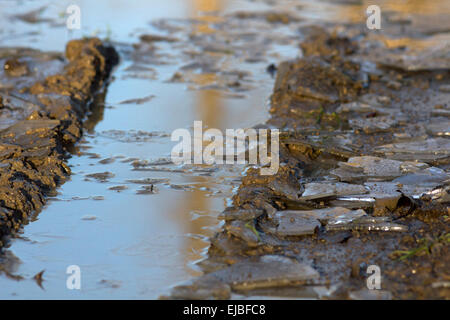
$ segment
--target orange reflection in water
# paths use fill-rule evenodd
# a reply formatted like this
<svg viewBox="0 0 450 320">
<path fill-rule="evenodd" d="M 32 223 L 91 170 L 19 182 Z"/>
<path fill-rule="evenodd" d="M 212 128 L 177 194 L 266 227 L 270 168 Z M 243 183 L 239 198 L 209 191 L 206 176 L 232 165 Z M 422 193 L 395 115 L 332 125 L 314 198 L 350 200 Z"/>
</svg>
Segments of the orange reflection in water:
<svg viewBox="0 0 450 320">
<path fill-rule="evenodd" d="M 185 193 L 184 201 L 179 202 L 179 206 L 176 210 L 185 214 L 177 215 L 181 219 L 177 222 L 182 224 L 186 234 L 197 235 L 210 236 L 212 232 L 208 231 L 217 224 L 217 220 L 208 216 L 202 216 L 202 213 L 209 214 L 214 211 L 213 199 L 207 197 L 205 192 L 201 191 L 196 188 L 194 191 Z M 195 107 L 195 119 L 203 121 L 203 125 L 210 128 L 222 128 L 223 124 L 221 120 L 224 115 L 224 105 L 222 100 L 218 94 L 212 90 L 199 90 L 196 92 Z M 209 26 L 220 19 L 213 14 L 223 9 L 224 5 L 224 1 L 220 0 L 194 0 L 187 15 L 195 18 L 199 23 L 194 26 L 193 33 L 209 34 L 216 31 Z M 207 249 L 209 244 L 205 241 L 194 237 L 187 237 L 184 246 L 184 261 L 187 271 L 193 275 L 199 275 L 200 272 L 191 269 L 189 266 L 196 261 L 203 258 L 202 252 Z M 213 83 L 216 79 L 216 74 L 199 74 L 194 80 L 197 84 L 201 85 Z M 197 212 L 199 216 L 193 219 L 190 212 Z M 197 181 L 203 187 L 209 187 L 208 183 Z"/>
</svg>

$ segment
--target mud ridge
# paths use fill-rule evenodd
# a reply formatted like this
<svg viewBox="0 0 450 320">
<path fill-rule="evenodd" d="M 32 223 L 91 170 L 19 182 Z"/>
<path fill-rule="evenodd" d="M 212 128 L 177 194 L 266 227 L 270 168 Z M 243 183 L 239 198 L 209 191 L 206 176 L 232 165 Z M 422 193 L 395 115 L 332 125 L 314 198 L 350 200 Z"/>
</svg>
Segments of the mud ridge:
<svg viewBox="0 0 450 320">
<path fill-rule="evenodd" d="M 199 264 L 206 274 L 172 290 L 171 298 L 229 299 L 233 294 L 347 299 L 446 299 L 450 297 L 448 268 L 449 262 L 450 144 L 446 114 L 450 101 L 445 89 L 450 80 L 450 57 L 443 51 L 437 63 L 432 57 L 420 62 L 427 67 L 417 70 L 408 65 L 392 65 L 392 56 L 407 62 L 419 58 L 415 52 L 406 57 L 395 50 L 380 46 L 356 26 L 339 33 L 316 26 L 302 30 L 308 35 L 301 44 L 303 57 L 295 61 L 285 62 L 278 66 L 277 77 L 271 100 L 271 118 L 264 126 L 282 129 L 280 151 L 280 170 L 273 176 L 261 176 L 256 168 L 248 169 L 230 207 L 220 215 L 225 221 L 224 229 L 212 238 L 208 258 Z M 380 268 L 382 276 L 382 290 L 369 290 L 367 286 L 368 268 L 371 264 Z"/>
<path fill-rule="evenodd" d="M 38 213 L 46 201 L 46 196 L 53 194 L 57 186 L 64 182 L 70 176 L 70 169 L 65 162 L 70 155 L 68 150 L 82 135 L 83 122 L 89 113 L 95 95 L 104 88 L 112 69 L 119 62 L 119 56 L 113 47 L 103 43 L 97 37 L 71 41 L 67 44 L 64 57 L 58 53 L 47 53 L 29 49 L 17 48 L 0 48 L 0 80 L 0 250 L 7 242 L 8 238 L 28 222 L 33 215 Z"/>
</svg>

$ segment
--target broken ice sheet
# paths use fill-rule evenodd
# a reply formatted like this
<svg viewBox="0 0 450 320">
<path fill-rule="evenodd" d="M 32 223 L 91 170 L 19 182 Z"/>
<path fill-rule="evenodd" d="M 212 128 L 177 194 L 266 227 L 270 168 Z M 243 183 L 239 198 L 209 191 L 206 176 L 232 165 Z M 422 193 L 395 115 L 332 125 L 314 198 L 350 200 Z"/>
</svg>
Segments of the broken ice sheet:
<svg viewBox="0 0 450 320">
<path fill-rule="evenodd" d="M 338 177 L 342 181 L 349 182 L 361 180 L 365 180 L 370 178 L 383 179 L 392 179 L 402 175 L 400 165 L 403 164 L 399 161 L 370 156 L 364 156 L 360 157 L 352 157 L 346 162 L 338 162 L 339 168 L 332 170 L 331 175 Z"/>
<path fill-rule="evenodd" d="M 356 102 L 345 103 L 340 105 L 336 110 L 337 113 L 349 112 L 368 113 L 377 112 L 377 108 L 373 106 L 366 103 L 355 101 Z"/>
<path fill-rule="evenodd" d="M 98 133 L 99 136 L 108 138 L 112 139 L 116 141 L 127 143 L 140 142 L 146 142 L 151 141 L 157 138 L 161 138 L 168 137 L 168 134 L 161 132 L 148 132 L 140 130 L 130 130 L 126 131 L 120 130 L 109 130 Z"/>
<path fill-rule="evenodd" d="M 428 133 L 434 136 L 450 136 L 450 121 L 439 121 L 441 122 L 437 122 L 428 124 L 426 128 Z M 444 110 L 438 110 L 441 111 L 445 111 L 449 114 L 447 115 L 450 116 L 450 111 Z"/>
<path fill-rule="evenodd" d="M 448 175 L 444 170 L 434 167 L 429 167 L 429 165 L 423 162 L 413 161 L 401 161 L 368 156 L 350 158 L 347 162 L 342 162 L 338 163 L 339 167 L 331 171 L 331 175 L 337 177 L 339 180 L 347 182 L 378 181 L 393 181 L 404 184 L 413 184 L 429 182 L 439 182 L 448 179 Z M 409 175 L 414 173 L 416 176 Z"/>
<path fill-rule="evenodd" d="M 98 173 L 94 173 L 85 175 L 86 178 L 92 178 L 98 181 L 99 182 L 106 182 L 110 179 L 115 177 L 115 175 L 113 173 L 109 172 L 100 172 Z"/>
<path fill-rule="evenodd" d="M 326 231 L 347 231 L 351 230 L 362 231 L 373 231 L 396 232 L 403 232 L 408 230 L 407 226 L 394 223 L 390 222 L 388 217 L 380 217 L 362 216 L 357 218 L 350 222 L 346 220 L 342 219 L 338 219 L 330 220 L 326 226 Z"/>
<path fill-rule="evenodd" d="M 134 79 L 143 79 L 156 80 L 158 75 L 155 69 L 141 65 L 137 64 L 133 64 L 125 69 L 122 78 L 124 80 L 131 78 Z"/>
<path fill-rule="evenodd" d="M 397 125 L 399 120 L 394 119 L 390 116 L 380 116 L 376 117 L 363 119 L 349 119 L 349 125 L 353 128 L 362 130 L 366 133 L 384 132 Z"/>
<path fill-rule="evenodd" d="M 450 175 L 440 168 L 430 167 L 426 163 L 405 161 L 400 164 L 400 170 L 404 174 L 390 181 L 368 181 L 364 183 L 366 193 L 338 196 L 336 201 L 329 203 L 334 205 L 338 205 L 350 208 L 365 208 L 374 207 L 375 211 L 388 209 L 392 211 L 396 209 L 398 201 L 402 195 L 409 196 L 413 198 L 418 198 L 422 195 L 445 183 L 450 177 Z"/>
<path fill-rule="evenodd" d="M 260 288 L 283 286 L 299 283 L 303 283 L 307 281 L 319 278 L 319 273 L 309 265 L 301 263 L 295 260 L 286 257 L 274 255 L 267 255 L 259 258 L 256 262 L 250 261 L 235 264 L 228 268 L 218 271 L 216 275 L 223 280 L 229 281 L 233 289 L 240 290 L 250 290 Z"/>
<path fill-rule="evenodd" d="M 389 48 L 377 48 L 370 51 L 370 55 L 365 58 L 386 66 L 400 68 L 406 71 L 434 70 L 441 69 L 450 69 L 450 48 L 449 35 L 443 34 L 423 39 L 416 39 L 408 38 L 402 39 L 401 43 L 397 41 L 392 42 L 392 39 L 384 39 L 385 43 Z M 402 46 L 407 49 L 399 50 Z"/>
<path fill-rule="evenodd" d="M 230 288 L 237 291 L 246 291 L 258 289 L 279 287 L 306 284 L 319 278 L 319 273 L 308 264 L 301 263 L 296 260 L 282 256 L 274 255 L 267 255 L 252 259 L 244 260 L 227 267 L 192 280 L 183 285 L 172 288 L 171 296 L 177 298 L 210 298 L 212 297 L 225 299 L 230 297 Z"/>
<path fill-rule="evenodd" d="M 135 168 L 138 168 L 151 166 L 170 165 L 174 164 L 170 158 L 157 158 L 159 159 L 147 160 L 137 160 L 132 162 L 132 166 Z"/>
<path fill-rule="evenodd" d="M 441 85 L 439 88 L 439 91 L 446 93 L 450 93 L 450 85 L 446 84 L 445 85 Z"/>
<path fill-rule="evenodd" d="M 140 179 L 135 179 L 127 180 L 127 182 L 136 184 L 147 185 L 159 184 L 164 183 L 168 183 L 169 181 L 169 179 L 165 178 L 144 178 Z"/>
<path fill-rule="evenodd" d="M 364 185 L 369 191 L 369 193 L 361 195 L 342 196 L 329 203 L 331 205 L 337 205 L 349 208 L 373 208 L 374 212 L 383 212 L 386 210 L 394 211 L 397 207 L 398 202 L 402 196 L 408 196 L 417 199 L 426 194 L 432 195 L 433 190 L 444 190 L 442 189 L 435 189 L 443 183 L 445 183 L 445 179 L 433 180 L 429 176 L 414 174 L 409 174 L 393 180 L 394 181 L 368 182 L 364 183 Z"/>
<path fill-rule="evenodd" d="M 377 147 L 374 149 L 376 153 L 384 154 L 394 159 L 401 160 L 414 160 L 427 162 L 449 157 L 450 155 L 450 140 L 442 137 L 432 138 L 425 140 L 421 140 L 408 142 L 388 144 Z"/>
<path fill-rule="evenodd" d="M 432 116 L 437 117 L 445 117 L 450 118 L 450 110 L 446 109 L 442 109 L 436 108 L 438 109 L 434 109 L 431 113 Z M 440 122 L 436 123 L 437 125 L 443 123 L 445 123 L 441 125 L 444 125 L 446 122 L 445 120 L 444 122 Z M 448 133 L 448 130 L 449 126 L 448 125 L 448 121 L 447 123 L 447 127 L 443 129 L 446 129 Z"/>
<path fill-rule="evenodd" d="M 321 224 L 317 219 L 308 215 L 304 215 L 296 213 L 288 212 L 284 212 L 276 215 L 274 220 L 278 223 L 278 226 L 271 232 L 279 236 L 297 236 L 310 235 L 314 234 Z"/>
<path fill-rule="evenodd" d="M 223 212 L 219 214 L 218 218 L 220 219 L 227 220 L 242 220 L 242 221 L 255 219 L 256 218 L 260 216 L 264 213 L 264 211 L 260 209 L 255 209 L 239 208 L 227 207 Z"/>
<path fill-rule="evenodd" d="M 60 125 L 60 120 L 40 119 L 36 120 L 27 120 L 19 121 L 13 125 L 4 130 L 0 131 L 0 135 L 5 136 L 11 136 L 16 137 L 22 135 L 30 135 L 35 132 L 46 132 L 51 130 Z"/>
<path fill-rule="evenodd" d="M 120 104 L 136 104 L 138 105 L 143 104 L 153 99 L 155 96 L 151 94 L 151 95 L 146 96 L 141 98 L 134 98 L 125 100 L 120 102 Z"/>
<path fill-rule="evenodd" d="M 369 189 L 369 193 L 365 196 L 377 199 L 377 198 L 390 197 L 397 195 L 398 196 L 402 193 L 405 195 L 416 197 L 428 192 L 441 183 L 434 182 L 427 183 L 423 178 L 422 180 L 420 176 L 415 175 L 411 175 L 411 181 L 401 180 L 399 181 L 404 181 L 404 184 L 396 180 L 389 182 L 367 182 L 363 184 Z M 409 178 L 409 175 L 404 177 Z M 405 183 L 410 182 L 412 183 Z"/>
<path fill-rule="evenodd" d="M 229 299 L 231 294 L 230 286 L 213 277 L 208 276 L 210 275 L 206 275 L 201 277 L 190 280 L 180 285 L 176 286 L 171 290 L 170 297 L 174 299 L 199 300 L 216 299 L 220 300 L 225 299 Z"/>
<path fill-rule="evenodd" d="M 349 298 L 353 300 L 391 300 L 392 296 L 391 292 L 383 290 L 376 290 L 362 289 L 358 291 L 353 291 L 349 293 Z"/>
<path fill-rule="evenodd" d="M 367 193 L 367 191 L 363 186 L 359 185 L 338 182 L 334 183 L 327 182 L 329 183 L 309 183 L 305 184 L 305 190 L 299 200 L 312 200 L 338 196 L 350 195 L 361 194 Z"/>
<path fill-rule="evenodd" d="M 448 185 L 446 186 L 441 188 L 437 188 L 426 193 L 431 199 L 441 203 L 450 203 L 450 185 Z M 450 209 L 448 209 L 449 211 L 450 214 Z"/>
<path fill-rule="evenodd" d="M 142 195 L 146 195 L 155 194 L 158 192 L 158 189 L 152 185 L 145 185 L 140 187 L 142 188 L 138 190 L 137 189 L 136 194 Z"/>
<path fill-rule="evenodd" d="M 326 223 L 329 221 L 337 219 L 340 221 L 345 221 L 348 223 L 357 218 L 365 215 L 366 213 L 362 210 L 352 210 L 341 207 L 334 207 L 332 208 L 328 208 L 312 210 L 294 210 L 278 211 L 273 217 L 272 221 L 275 225 L 275 227 L 271 226 L 268 224 L 261 224 L 261 226 L 265 231 L 282 237 L 287 236 L 297 236 L 310 235 L 315 233 L 317 228 L 321 227 L 321 222 Z"/>
<path fill-rule="evenodd" d="M 393 180 L 395 182 L 404 185 L 419 185 L 423 187 L 433 187 L 438 185 L 442 183 L 450 178 L 450 173 L 445 172 L 444 170 L 436 167 L 432 167 L 425 169 L 418 172 L 414 172 L 404 175 Z"/>
<path fill-rule="evenodd" d="M 52 21 L 53 20 L 47 18 L 43 18 L 42 15 L 47 8 L 47 6 L 42 6 L 42 7 L 26 12 L 26 13 L 14 15 L 13 18 L 21 20 L 25 22 L 33 24 L 35 23 L 48 22 Z"/>
<path fill-rule="evenodd" d="M 361 209 L 357 209 L 359 210 L 355 210 L 349 211 L 345 213 L 334 217 L 328 220 L 327 225 L 342 225 L 350 223 L 356 219 L 366 216 L 366 212 Z"/>
<path fill-rule="evenodd" d="M 258 232 L 255 228 L 254 223 L 250 221 L 248 222 L 240 221 L 236 220 L 226 224 L 225 228 L 229 233 L 236 237 L 245 241 L 249 246 L 254 247 L 258 245 L 259 240 L 259 236 Z"/>
</svg>

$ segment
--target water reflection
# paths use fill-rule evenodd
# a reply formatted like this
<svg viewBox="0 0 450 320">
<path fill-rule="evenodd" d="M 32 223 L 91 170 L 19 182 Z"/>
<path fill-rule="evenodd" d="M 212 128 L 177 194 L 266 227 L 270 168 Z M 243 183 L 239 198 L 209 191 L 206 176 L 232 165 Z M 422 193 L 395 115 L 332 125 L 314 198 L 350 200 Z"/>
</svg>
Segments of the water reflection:
<svg viewBox="0 0 450 320">
<path fill-rule="evenodd" d="M 200 272 L 191 265 L 203 257 L 202 253 L 209 245 L 202 236 L 210 236 L 218 222 L 214 217 L 224 206 L 222 197 L 209 197 L 208 189 L 222 183 L 213 176 L 197 176 L 174 173 L 147 173 L 131 171 L 129 163 L 121 163 L 118 157 L 113 164 L 99 168 L 98 160 L 86 156 L 70 160 L 76 175 L 60 189 L 62 201 L 51 203 L 36 221 L 25 227 L 25 234 L 31 241 L 16 241 L 10 250 L 25 262 L 15 271 L 29 278 L 43 268 L 47 268 L 47 290 L 44 294 L 33 282 L 7 283 L 0 277 L 0 285 L 6 296 L 19 291 L 20 297 L 73 297 L 64 287 L 66 265 L 74 263 L 82 264 L 85 271 L 87 288 L 82 297 L 133 297 L 138 294 L 154 298 L 168 286 Z M 162 142 L 128 144 L 100 138 L 94 134 L 106 130 L 123 130 L 170 131 L 175 128 L 192 126 L 193 120 L 202 120 L 205 127 L 221 129 L 250 126 L 263 121 L 267 116 L 263 103 L 271 91 L 271 84 L 262 85 L 241 101 L 225 99 L 215 90 L 188 91 L 182 86 L 164 82 L 170 73 L 163 67 L 157 70 L 162 77 L 155 81 L 123 79 L 119 69 L 106 97 L 108 106 L 127 99 L 145 96 L 152 92 L 158 95 L 155 100 L 140 106 L 122 106 L 111 109 L 96 108 L 86 124 L 89 133 L 83 147 L 104 157 L 120 155 L 145 159 L 168 155 L 170 151 L 167 139 Z M 109 25 L 114 40 L 130 43 L 136 41 L 137 29 L 141 32 L 154 32 L 148 24 L 151 19 L 173 17 L 198 19 L 189 32 L 195 35 L 214 35 L 215 30 L 210 24 L 221 20 L 216 14 L 232 8 L 241 10 L 240 2 L 228 0 L 198 0 L 134 1 L 133 5 L 121 0 L 104 0 L 94 1 L 80 0 L 84 27 L 79 36 L 90 35 L 98 29 L 102 33 Z M 16 45 L 61 50 L 67 40 L 65 28 L 45 25 L 29 25 L 5 19 L 0 19 L 0 41 L 2 45 Z M 370 1 L 345 1 L 333 2 L 317 1 L 288 1 L 285 10 L 292 10 L 294 4 L 303 7 L 297 13 L 302 16 L 342 22 L 365 20 L 364 10 Z M 128 184 L 128 191 L 117 193 L 106 189 L 129 179 L 145 178 L 169 177 L 173 183 L 195 186 L 188 191 L 175 190 L 159 185 L 159 194 L 140 196 L 136 195 L 132 185 Z M 407 14 L 437 15 L 449 11 L 450 1 L 409 1 L 397 2 L 380 0 L 379 4 L 385 12 L 392 11 Z M 112 170 L 117 175 L 109 185 L 84 181 L 84 174 Z M 102 279 L 122 280 L 120 291 L 98 291 L 97 284 Z M 211 73 L 194 75 L 197 85 L 214 84 L 218 75 Z M 104 201 L 71 201 L 71 197 L 89 197 L 97 194 L 106 196 Z M 0 10 L 19 10 L 18 3 L 0 1 Z M 72 1 L 62 1 L 57 5 L 50 5 L 49 13 L 60 11 Z M 80 221 L 83 214 L 98 215 L 95 221 Z M 24 11 L 35 9 L 33 1 L 25 1 Z M 265 70 L 257 66 L 252 71 L 260 76 Z M 206 56 L 215 53 L 202 52 Z M 402 44 L 394 41 L 393 46 Z M 283 0 L 278 3 L 283 8 Z"/>
<path fill-rule="evenodd" d="M 223 128 L 223 120 L 225 104 L 215 91 L 211 90 L 198 90 L 195 94 L 195 119 L 203 121 L 203 126 L 211 128 Z M 195 25 L 194 33 L 213 33 L 215 30 L 209 27 L 210 23 L 217 21 L 217 17 L 210 15 L 219 11 L 223 8 L 223 0 L 194 0 L 192 8 L 187 15 L 195 17 L 200 23 Z M 212 199 L 205 196 L 206 193 L 197 189 L 190 194 L 186 193 L 184 200 L 179 203 L 179 211 L 196 212 L 202 214 L 210 214 L 214 211 L 211 203 Z M 201 253 L 207 249 L 209 243 L 204 240 L 192 237 L 188 237 L 183 252 L 185 252 L 185 265 L 190 266 L 196 261 L 204 257 Z M 204 235 L 208 228 L 218 224 L 216 220 L 199 217 L 192 219 L 187 215 L 183 215 L 187 220 L 180 220 L 186 229 L 186 233 L 193 235 Z M 216 77 L 215 73 L 196 77 L 197 83 L 201 85 L 213 83 Z M 207 183 L 201 186 L 209 189 L 211 186 Z"/>
</svg>

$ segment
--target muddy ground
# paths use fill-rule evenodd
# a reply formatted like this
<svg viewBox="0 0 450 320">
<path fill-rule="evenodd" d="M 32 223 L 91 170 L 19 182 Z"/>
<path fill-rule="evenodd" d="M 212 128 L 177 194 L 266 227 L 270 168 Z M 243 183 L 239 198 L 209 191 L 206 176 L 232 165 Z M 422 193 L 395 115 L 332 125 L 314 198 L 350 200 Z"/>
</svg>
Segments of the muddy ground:
<svg viewBox="0 0 450 320">
<path fill-rule="evenodd" d="M 223 228 L 211 238 L 207 258 L 198 263 L 205 275 L 174 288 L 168 298 L 222 299 L 266 296 L 331 299 L 449 299 L 448 248 L 449 239 L 450 85 L 449 27 L 445 16 L 433 16 L 435 23 L 425 23 L 415 15 L 394 11 L 383 14 L 383 32 L 367 30 L 364 23 L 312 23 L 296 15 L 304 8 L 300 5 L 288 11 L 239 12 L 195 20 L 162 20 L 151 23 L 161 34 L 143 34 L 137 44 L 114 43 L 122 58 L 130 62 L 123 76 L 128 79 L 154 79 L 160 76 L 155 67 L 181 61 L 185 64 L 166 81 L 170 83 L 187 83 L 188 90 L 213 91 L 232 99 L 245 99 L 259 83 L 256 68 L 244 69 L 241 64 L 265 64 L 266 72 L 277 77 L 270 100 L 270 119 L 257 127 L 281 129 L 280 169 L 275 176 L 260 176 L 256 167 L 246 170 L 230 206 L 222 212 Z M 24 49 L 16 50 L 6 49 L 0 56 L 2 85 L 0 89 L 2 160 L 1 165 L 2 237 L 16 230 L 41 208 L 45 200 L 70 173 L 65 163 L 70 147 L 81 135 L 81 126 L 95 93 L 101 90 L 117 58 L 116 52 L 96 39 L 69 42 L 65 57 Z M 191 173 L 214 176 L 218 168 L 174 168 L 166 158 L 153 161 L 134 159 L 130 164 L 132 171 L 158 171 L 164 173 Z M 381 290 L 367 290 L 368 267 L 372 265 L 379 266 L 382 275 Z M 128 142 L 153 138 L 143 132 L 110 131 L 107 136 Z M 303 52 L 299 59 L 278 63 L 282 47 L 294 43 Z M 138 179 L 142 195 L 156 195 L 161 181 Z M 144 105 L 154 98 L 154 93 L 121 101 L 125 105 Z M 114 175 L 109 171 L 85 176 L 104 183 Z M 193 186 L 169 184 L 172 189 L 189 190 Z M 337 1 L 349 6 L 360 1 Z M 123 184 L 113 186 L 123 190 Z"/>
<path fill-rule="evenodd" d="M 277 76 L 271 100 L 271 118 L 263 127 L 281 129 L 280 169 L 275 176 L 261 176 L 258 169 L 248 169 L 233 199 L 233 205 L 221 213 L 225 223 L 222 231 L 212 238 L 208 258 L 200 263 L 206 275 L 173 289 L 171 298 L 231 298 L 232 294 L 305 297 L 332 299 L 450 299 L 449 248 L 450 136 L 450 61 L 448 35 L 436 35 L 434 31 L 404 28 L 402 23 L 392 19 L 383 22 L 383 34 L 368 31 L 363 25 L 327 26 L 305 26 L 301 31 L 306 37 L 300 44 L 304 57 L 276 65 Z M 369 265 L 379 266 L 382 276 L 382 290 L 369 290 L 366 284 Z M 276 19 L 289 24 L 289 15 L 279 15 Z M 241 13 L 242 20 L 256 17 Z"/>
<path fill-rule="evenodd" d="M 65 56 L 57 53 L 48 53 L 22 48 L 0 48 L 0 80 L 0 119 L 1 123 L 0 140 L 0 190 L 0 249 L 12 235 L 37 214 L 46 202 L 46 197 L 55 193 L 55 189 L 69 177 L 70 170 L 66 163 L 70 149 L 82 134 L 82 125 L 90 111 L 90 106 L 95 96 L 101 92 L 113 67 L 118 61 L 118 55 L 112 47 L 104 44 L 97 38 L 70 41 L 67 45 Z"/>
</svg>

